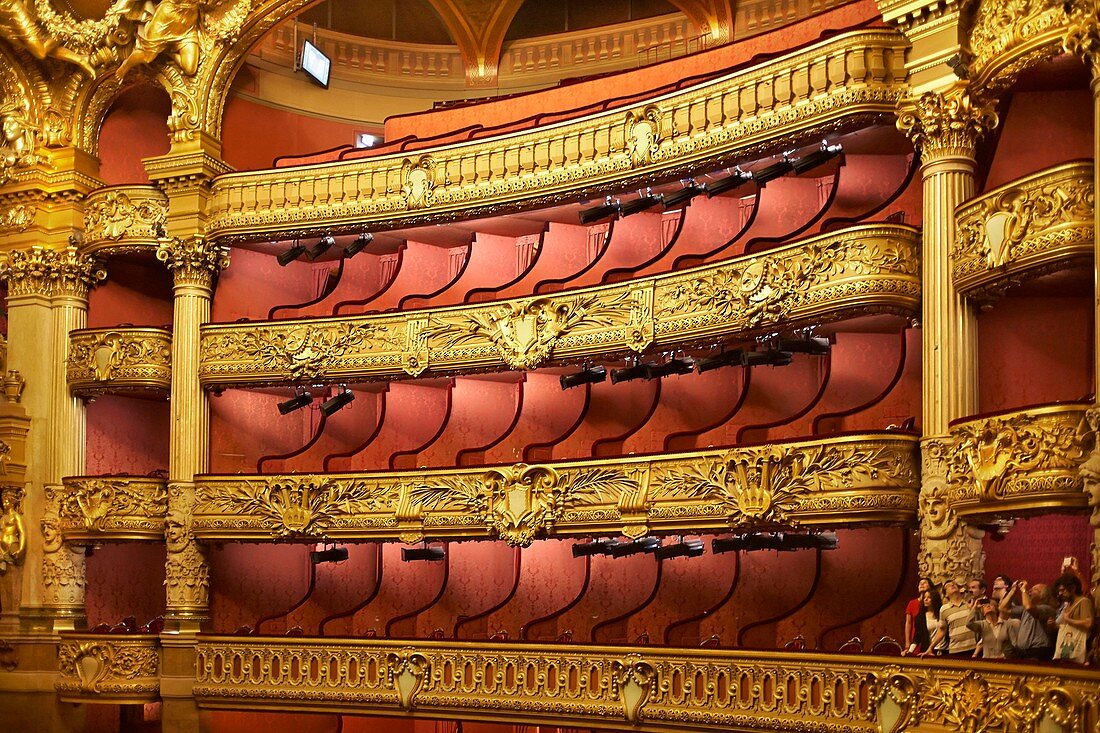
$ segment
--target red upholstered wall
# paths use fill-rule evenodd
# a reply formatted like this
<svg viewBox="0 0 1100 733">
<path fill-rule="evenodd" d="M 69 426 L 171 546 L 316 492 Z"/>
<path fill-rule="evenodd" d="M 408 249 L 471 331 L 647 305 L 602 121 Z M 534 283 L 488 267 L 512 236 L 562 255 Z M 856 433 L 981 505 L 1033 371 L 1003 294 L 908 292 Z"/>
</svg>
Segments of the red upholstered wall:
<svg viewBox="0 0 1100 733">
<path fill-rule="evenodd" d="M 170 114 L 170 103 L 167 93 L 158 87 L 146 86 L 136 86 L 128 89 L 115 100 L 104 119 L 99 139 L 100 175 L 106 184 L 148 183 L 149 179 L 141 162 L 142 158 L 166 154 L 170 147 L 167 119 Z"/>
<path fill-rule="evenodd" d="M 238 170 L 261 169 L 271 167 L 275 158 L 282 155 L 302 154 L 354 143 L 356 132 L 367 131 L 365 127 L 297 113 L 260 104 L 231 94 L 225 106 L 223 122 L 222 152 L 224 161 Z"/>
</svg>

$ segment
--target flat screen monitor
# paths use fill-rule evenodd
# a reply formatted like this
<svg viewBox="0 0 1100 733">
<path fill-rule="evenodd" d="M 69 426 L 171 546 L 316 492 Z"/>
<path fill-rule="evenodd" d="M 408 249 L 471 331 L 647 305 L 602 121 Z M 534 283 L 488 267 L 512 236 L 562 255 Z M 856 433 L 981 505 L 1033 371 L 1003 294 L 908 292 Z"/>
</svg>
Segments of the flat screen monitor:
<svg viewBox="0 0 1100 733">
<path fill-rule="evenodd" d="M 315 45 L 307 39 L 304 43 L 301 58 L 301 68 L 314 82 L 327 89 L 329 85 L 329 79 L 331 67 L 331 59 L 327 56 Z"/>
</svg>

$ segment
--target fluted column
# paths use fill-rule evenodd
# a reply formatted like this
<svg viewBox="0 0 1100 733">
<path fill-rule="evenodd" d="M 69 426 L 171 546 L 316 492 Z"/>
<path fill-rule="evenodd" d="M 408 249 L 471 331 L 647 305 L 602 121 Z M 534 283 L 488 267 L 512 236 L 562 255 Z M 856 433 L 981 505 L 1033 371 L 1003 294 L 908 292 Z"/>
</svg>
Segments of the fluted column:
<svg viewBox="0 0 1100 733">
<path fill-rule="evenodd" d="M 939 582 L 949 577 L 979 575 L 983 564 L 979 532 L 967 529 L 946 506 L 948 431 L 950 420 L 977 412 L 977 352 L 975 314 L 967 302 L 954 289 L 951 278 L 950 258 L 955 236 L 954 208 L 975 195 L 975 148 L 980 135 L 998 122 L 991 103 L 976 100 L 961 82 L 937 92 L 928 92 L 899 105 L 898 127 L 910 137 L 922 156 L 923 202 L 922 283 L 923 404 L 922 429 L 926 440 L 922 441 L 921 549 L 920 556 L 921 573 Z"/>
<path fill-rule="evenodd" d="M 191 510 L 194 503 L 194 475 L 208 470 L 209 408 L 207 397 L 199 382 L 199 346 L 200 326 L 209 320 L 214 279 L 219 271 L 228 265 L 228 254 L 225 248 L 212 244 L 199 235 L 188 238 L 169 238 L 160 243 L 156 256 L 172 270 L 174 286 L 173 355 L 170 420 L 169 501 L 166 534 L 167 553 L 166 570 L 167 618 L 180 628 L 196 628 L 206 619 L 208 611 L 209 572 L 201 546 L 196 543 L 191 532 Z"/>
</svg>

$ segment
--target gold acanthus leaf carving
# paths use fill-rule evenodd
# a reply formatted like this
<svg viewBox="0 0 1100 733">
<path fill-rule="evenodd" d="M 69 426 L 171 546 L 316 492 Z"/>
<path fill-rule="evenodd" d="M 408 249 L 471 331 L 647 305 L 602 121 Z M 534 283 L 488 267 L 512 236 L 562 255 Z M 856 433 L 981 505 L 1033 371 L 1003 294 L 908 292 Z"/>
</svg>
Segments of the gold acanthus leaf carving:
<svg viewBox="0 0 1100 733">
<path fill-rule="evenodd" d="M 907 472 L 899 455 L 883 448 L 861 448 L 843 445 L 824 445 L 808 449 L 779 445 L 732 449 L 717 461 L 701 460 L 683 469 L 667 469 L 651 480 L 650 492 L 656 497 L 676 496 L 715 502 L 726 511 L 731 528 L 774 525 L 797 526 L 797 521 L 791 516 L 806 496 L 817 488 L 850 487 L 869 481 L 882 481 L 888 478 L 903 481 Z"/>
<path fill-rule="evenodd" d="M 87 479 L 73 483 L 71 489 L 62 494 L 60 501 L 59 515 L 62 520 L 79 521 L 89 530 L 102 531 L 109 518 L 127 516 L 162 518 L 166 516 L 168 498 L 166 489 L 162 486 L 141 482 L 134 486 L 128 479 Z"/>
<path fill-rule="evenodd" d="M 552 357 L 556 345 L 561 338 L 580 326 L 606 326 L 629 323 L 633 304 L 626 290 L 609 300 L 597 294 L 562 300 L 543 298 L 522 302 L 505 304 L 495 308 L 453 318 L 437 318 L 421 333 L 447 348 L 487 339 L 495 346 L 504 361 L 513 369 L 533 369 Z"/>
<path fill-rule="evenodd" d="M 23 204 L 19 204 L 5 207 L 3 212 L 0 216 L 0 232 L 21 232 L 26 230 L 34 220 L 36 210 L 34 206 Z M 4 177 L 0 172 L 0 180 Z"/>
<path fill-rule="evenodd" d="M 75 678 L 79 680 L 81 692 L 92 694 L 99 692 L 101 684 L 108 681 L 133 680 L 141 678 L 153 678 L 158 675 L 159 657 L 157 648 L 152 644 L 138 646 L 113 643 L 109 641 L 87 641 L 83 642 L 63 642 L 59 649 L 59 670 L 63 678 Z"/>
<path fill-rule="evenodd" d="M 152 236 L 164 226 L 167 217 L 168 205 L 167 200 L 141 199 L 135 201 L 125 192 L 111 190 L 102 197 L 89 201 L 84 214 L 86 240 L 118 240 L 136 227 Z"/>
<path fill-rule="evenodd" d="M 1039 469 L 1061 468 L 1071 471 L 1077 468 L 1086 457 L 1086 451 L 1076 424 L 1048 421 L 1026 413 L 1005 417 L 996 417 L 959 426 L 952 430 L 953 437 L 948 479 L 956 496 L 973 486 L 981 500 L 992 501 L 1003 497 L 1010 479 L 1017 473 Z"/>
<path fill-rule="evenodd" d="M 528 546 L 538 536 L 552 528 L 567 509 L 605 499 L 614 499 L 625 492 L 638 490 L 638 482 L 621 469 L 610 467 L 594 467 L 560 473 L 552 467 L 519 463 L 509 467 L 490 470 L 480 477 L 443 477 L 413 484 L 409 489 L 409 497 L 414 504 L 431 509 L 468 511 L 474 513 L 511 546 Z"/>
<path fill-rule="evenodd" d="M 970 669 L 961 679 L 947 680 L 932 674 L 927 674 L 915 682 L 915 699 L 909 707 L 907 721 L 925 724 L 932 723 L 943 725 L 949 729 L 969 733 L 998 730 L 1033 731 L 1041 719 L 1050 712 L 1057 721 L 1067 703 L 1072 708 L 1071 698 L 1058 685 L 1058 680 L 1051 678 L 1017 678 L 1011 686 L 991 685 L 984 676 Z"/>
<path fill-rule="evenodd" d="M 257 514 L 274 537 L 321 536 L 340 516 L 379 510 L 393 504 L 397 498 L 394 486 L 383 484 L 373 484 L 359 480 L 338 480 L 314 476 L 304 476 L 294 479 L 270 479 L 263 483 L 247 481 L 237 486 L 222 486 L 210 495 L 203 497 L 203 501 L 215 507 L 234 514 Z"/>
<path fill-rule="evenodd" d="M 320 377 L 346 354 L 353 351 L 367 349 L 377 345 L 387 345 L 397 348 L 388 326 L 370 324 L 341 323 L 331 328 L 317 329 L 304 325 L 285 330 L 267 332 L 259 329 L 227 337 L 232 343 L 222 344 L 228 352 L 238 351 L 259 360 L 265 368 L 284 372 L 289 379 L 295 381 L 308 380 Z"/>
<path fill-rule="evenodd" d="M 943 93 L 927 92 L 914 99 L 905 100 L 899 104 L 897 126 L 900 131 L 910 137 L 920 150 L 925 161 L 947 155 L 973 156 L 978 139 L 988 130 L 997 126 L 998 118 L 991 101 L 977 98 L 961 83 Z"/>
<path fill-rule="evenodd" d="M 973 21 L 969 33 L 969 45 L 974 58 L 974 66 L 980 69 L 992 60 L 1019 43 L 1029 40 L 1046 30 L 1066 20 L 1059 4 L 1040 0 L 987 0 L 975 4 Z"/>
</svg>

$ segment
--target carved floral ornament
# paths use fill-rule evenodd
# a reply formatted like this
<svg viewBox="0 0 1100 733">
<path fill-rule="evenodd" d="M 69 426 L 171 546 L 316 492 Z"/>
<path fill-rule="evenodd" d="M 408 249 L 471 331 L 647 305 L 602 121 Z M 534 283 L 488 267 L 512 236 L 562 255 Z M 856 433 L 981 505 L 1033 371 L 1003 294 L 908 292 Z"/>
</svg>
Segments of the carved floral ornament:
<svg viewBox="0 0 1100 733">
<path fill-rule="evenodd" d="M 972 158 L 978 141 L 985 132 L 997 126 L 998 120 L 992 101 L 978 98 L 964 84 L 959 84 L 945 93 L 927 92 L 916 98 L 902 101 L 897 108 L 897 128 L 913 140 L 914 145 L 921 151 L 925 163 L 940 157 L 954 155 Z"/>
<path fill-rule="evenodd" d="M 64 490 L 59 499 L 58 519 L 61 533 L 68 539 L 77 537 L 110 535 L 121 538 L 130 537 L 163 536 L 168 497 L 164 479 L 142 477 L 94 478 L 76 477 L 64 479 Z"/>
<path fill-rule="evenodd" d="M 177 283 L 189 283 L 206 287 L 219 272 L 229 266 L 230 260 L 228 248 L 212 242 L 201 236 L 197 235 L 189 238 L 180 238 L 172 237 L 159 240 L 156 257 L 171 270 Z"/>
<path fill-rule="evenodd" d="M 1018 73 L 1037 62 L 1057 54 L 1068 19 L 1062 3 L 1043 0 L 984 0 L 974 4 L 973 19 L 968 32 L 968 46 L 971 57 L 972 79 L 977 79 L 982 87 L 1000 89 L 1009 87 Z M 1036 40 L 1046 36 L 1047 43 L 1037 44 Z"/>
<path fill-rule="evenodd" d="M 36 245 L 27 250 L 15 250 L 8 252 L 7 261 L 0 265 L 0 278 L 8 282 L 9 296 L 26 295 L 70 295 L 76 297 L 86 297 L 88 290 L 106 278 L 106 271 L 99 260 L 89 255 L 79 253 L 76 247 L 71 245 L 62 250 L 47 249 Z"/>
<path fill-rule="evenodd" d="M 913 313 L 917 309 L 918 277 L 917 232 L 897 225 L 870 225 L 821 236 L 769 252 L 678 273 L 570 293 L 402 314 L 262 323 L 206 325 L 202 328 L 200 378 L 205 387 L 220 385 L 350 381 L 403 374 L 441 374 L 501 368 L 530 369 L 556 361 L 639 353 L 655 345 L 673 345 L 716 336 L 748 335 L 776 327 L 793 328 L 870 312 Z"/>
<path fill-rule="evenodd" d="M 159 692 L 159 652 L 156 637 L 136 638 L 115 638 L 74 634 L 66 634 L 62 639 L 58 652 L 60 678 L 56 684 L 56 689 L 63 696 L 93 696 L 131 701 L 155 699 Z"/>
<path fill-rule="evenodd" d="M 414 543 L 427 536 L 483 537 L 492 533 L 513 546 L 526 546 L 540 536 L 612 530 L 635 536 L 663 527 L 710 529 L 836 524 L 859 521 L 907 521 L 915 515 L 917 476 L 913 439 L 871 437 L 867 439 L 807 445 L 791 444 L 649 460 L 636 459 L 544 465 L 519 464 L 483 471 L 405 472 L 311 476 L 203 477 L 198 483 L 193 531 L 200 539 L 267 536 L 280 538 L 391 537 Z"/>
<path fill-rule="evenodd" d="M 171 379 L 171 334 L 168 330 L 135 328 L 134 329 L 82 330 L 71 332 L 67 371 L 68 382 L 74 394 L 85 395 L 141 389 L 166 391 L 169 387 Z"/>
<path fill-rule="evenodd" d="M 93 247 L 102 242 L 116 242 L 136 238 L 144 242 L 155 242 L 167 219 L 168 207 L 167 197 L 158 189 L 150 188 L 110 189 L 90 195 L 84 211 L 84 241 L 86 247 Z"/>
</svg>

